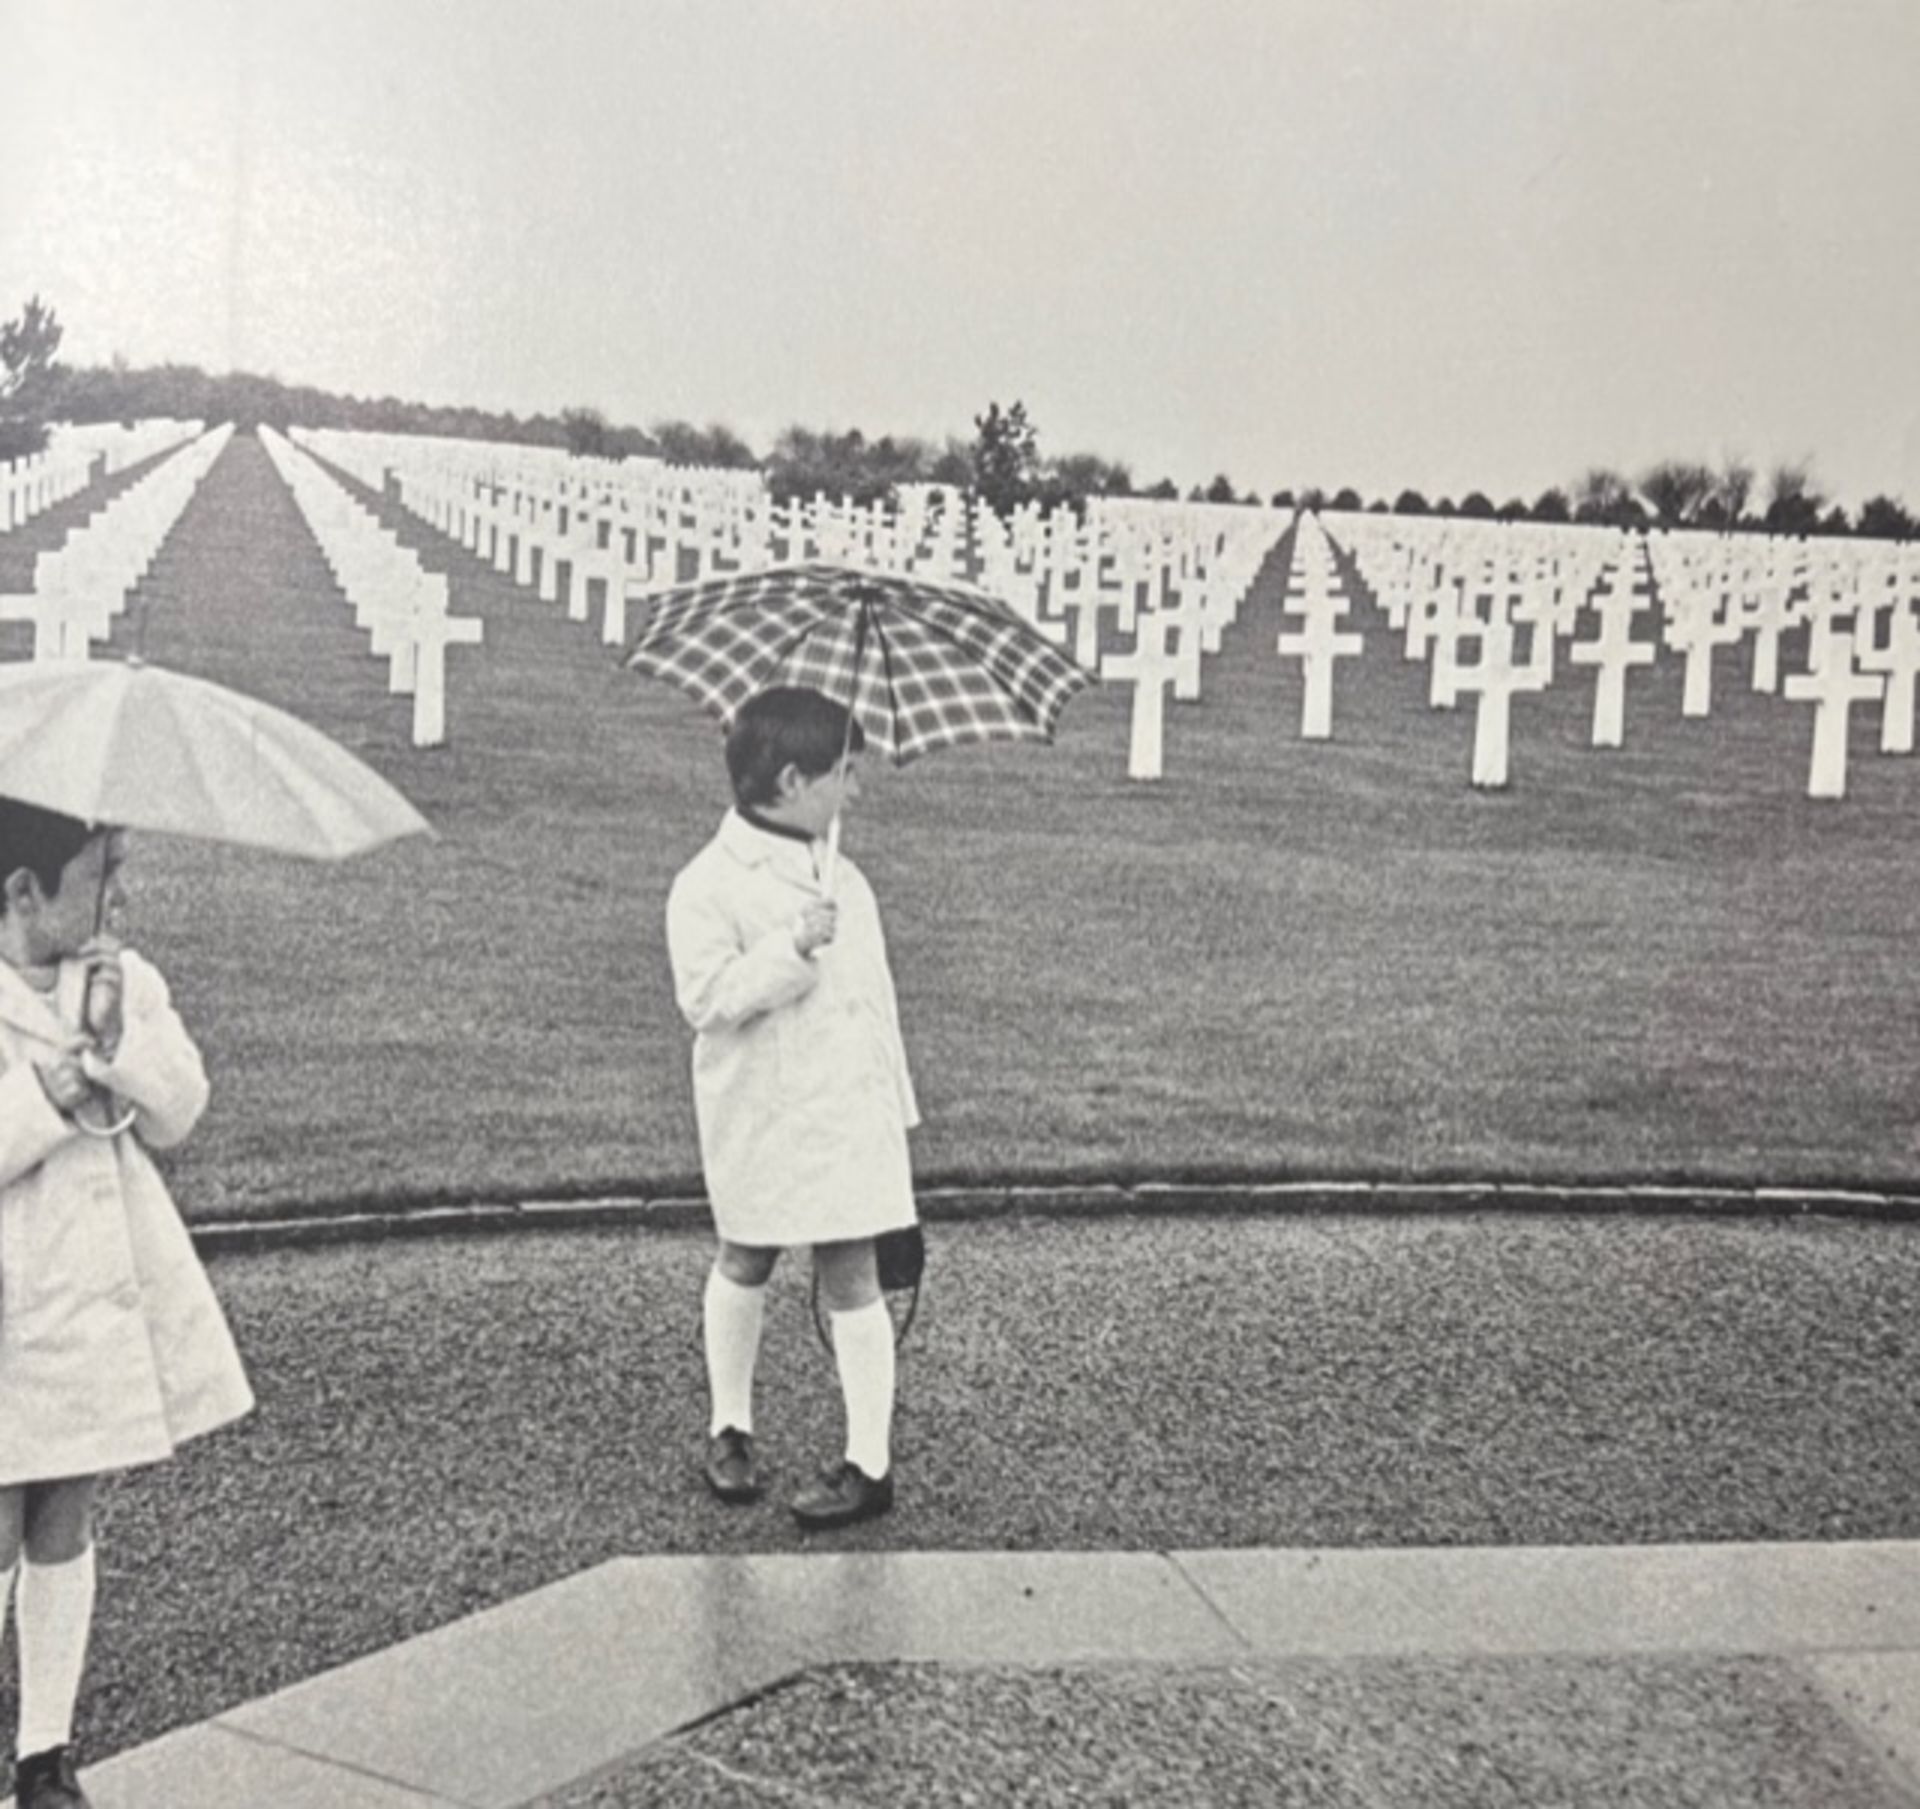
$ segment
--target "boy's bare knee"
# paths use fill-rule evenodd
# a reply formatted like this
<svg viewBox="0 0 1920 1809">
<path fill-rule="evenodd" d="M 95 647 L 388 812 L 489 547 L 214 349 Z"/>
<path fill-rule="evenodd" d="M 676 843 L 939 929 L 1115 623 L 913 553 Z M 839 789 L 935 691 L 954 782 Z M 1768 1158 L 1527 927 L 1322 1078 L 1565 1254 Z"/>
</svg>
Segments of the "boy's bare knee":
<svg viewBox="0 0 1920 1809">
<path fill-rule="evenodd" d="M 819 1277 L 822 1298 L 830 1312 L 855 1311 L 870 1305 L 880 1297 L 873 1239 L 856 1239 L 822 1244 L 815 1247 L 814 1260 Z"/>
<path fill-rule="evenodd" d="M 764 1286 L 773 1273 L 779 1254 L 779 1248 L 735 1244 L 721 1239 L 717 1265 L 723 1277 L 737 1286 L 754 1287 Z"/>
<path fill-rule="evenodd" d="M 92 1542 L 92 1510 L 97 1478 L 87 1477 L 27 1486 L 25 1493 L 23 1544 L 28 1561 L 37 1564 L 62 1564 L 80 1556 Z"/>
</svg>

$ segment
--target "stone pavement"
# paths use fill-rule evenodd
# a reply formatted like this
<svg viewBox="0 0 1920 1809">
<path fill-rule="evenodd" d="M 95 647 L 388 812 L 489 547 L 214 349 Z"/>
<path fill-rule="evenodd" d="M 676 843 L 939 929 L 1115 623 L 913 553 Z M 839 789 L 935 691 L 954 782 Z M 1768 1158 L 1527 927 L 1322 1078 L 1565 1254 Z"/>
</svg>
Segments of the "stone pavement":
<svg viewBox="0 0 1920 1809">
<path fill-rule="evenodd" d="M 97 1809 L 260 1809 L 515 1808 L 566 1790 L 568 1803 L 688 1802 L 689 1794 L 629 1794 L 635 1766 L 681 1729 L 747 1715 L 777 1687 L 824 1667 L 850 1663 L 1027 1668 L 1040 1679 L 1074 1666 L 1158 1666 L 1169 1685 L 1229 1665 L 1239 1677 L 1280 1660 L 1343 1662 L 1360 1700 L 1395 1667 L 1488 1659 L 1543 1665 L 1585 1658 L 1624 1705 L 1608 1726 L 1607 1775 L 1682 1778 L 1711 1757 L 1682 1716 L 1648 1713 L 1643 1699 L 1668 1690 L 1649 1659 L 1771 1660 L 1725 1671 L 1733 1688 L 1793 1687 L 1729 1736 L 1755 1775 L 1818 1779 L 1822 1807 L 1920 1801 L 1920 1542 L 1687 1546 L 750 1555 L 621 1558 L 121 1754 L 84 1774 Z M 830 1800 L 720 1767 L 729 1803 Z M 1620 1784 L 1607 1802 L 1694 1800 L 1677 1787 L 1642 1796 Z M 1340 1731 L 1346 1743 L 1386 1738 L 1377 1717 Z M 967 1727 L 931 1731 L 962 1764 Z M 1223 1789 L 1185 1800 L 1257 1801 Z"/>
</svg>

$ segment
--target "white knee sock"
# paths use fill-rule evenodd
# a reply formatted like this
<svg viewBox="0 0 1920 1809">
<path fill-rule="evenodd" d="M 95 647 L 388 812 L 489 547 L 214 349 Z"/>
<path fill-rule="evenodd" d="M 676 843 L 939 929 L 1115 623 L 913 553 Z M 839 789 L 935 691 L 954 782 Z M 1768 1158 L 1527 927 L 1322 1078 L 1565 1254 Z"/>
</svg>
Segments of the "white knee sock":
<svg viewBox="0 0 1920 1809">
<path fill-rule="evenodd" d="M 711 1402 L 710 1435 L 731 1427 L 751 1434 L 753 1378 L 764 1318 L 765 1286 L 745 1287 L 730 1281 L 717 1267 L 710 1271 L 704 1297 L 703 1332 Z"/>
<path fill-rule="evenodd" d="M 95 1596 L 95 1557 L 91 1545 L 77 1557 L 62 1563 L 46 1565 L 21 1562 L 16 1616 L 20 1704 L 18 1750 L 22 1757 L 70 1742 L 73 1714 L 83 1669 Z"/>
<path fill-rule="evenodd" d="M 890 1468 L 890 1427 L 893 1410 L 896 1371 L 893 1323 L 883 1300 L 877 1300 L 864 1307 L 830 1314 L 836 1360 L 845 1402 L 847 1426 L 846 1458 L 876 1480 Z"/>
</svg>

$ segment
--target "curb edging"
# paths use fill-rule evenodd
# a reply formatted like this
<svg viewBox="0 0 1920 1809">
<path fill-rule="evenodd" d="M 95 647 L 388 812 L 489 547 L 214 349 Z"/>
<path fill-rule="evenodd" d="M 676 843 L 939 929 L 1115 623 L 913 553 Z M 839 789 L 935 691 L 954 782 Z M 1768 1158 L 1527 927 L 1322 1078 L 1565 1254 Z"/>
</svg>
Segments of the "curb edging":
<svg viewBox="0 0 1920 1809">
<path fill-rule="evenodd" d="M 1920 1222 L 1920 1195 L 1855 1189 L 1654 1185 L 1585 1186 L 1523 1182 L 1319 1181 L 1049 1185 L 1023 1183 L 924 1189 L 917 1196 L 921 1218 L 928 1222 L 1179 1214 L 1483 1212 L 1777 1217 L 1815 1215 Z M 210 1221 L 189 1227 L 201 1251 L 261 1250 L 370 1242 L 399 1237 L 615 1227 L 647 1231 L 702 1228 L 711 1221 L 704 1196 L 617 1196 L 368 1209 L 251 1220 Z"/>
</svg>

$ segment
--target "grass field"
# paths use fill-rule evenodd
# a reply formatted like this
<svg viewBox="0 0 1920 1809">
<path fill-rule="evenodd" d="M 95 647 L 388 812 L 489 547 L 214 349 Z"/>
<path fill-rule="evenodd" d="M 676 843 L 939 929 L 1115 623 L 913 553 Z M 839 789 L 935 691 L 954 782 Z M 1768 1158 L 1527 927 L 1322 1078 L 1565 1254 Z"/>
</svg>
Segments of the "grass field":
<svg viewBox="0 0 1920 1809">
<path fill-rule="evenodd" d="M 1298 741 L 1298 668 L 1274 655 L 1279 585 L 1270 568 L 1207 674 L 1204 703 L 1169 708 L 1165 782 L 1126 782 L 1127 694 L 1117 688 L 1072 703 L 1057 747 L 965 750 L 877 773 L 848 843 L 880 891 L 926 1125 L 915 1140 L 922 1179 L 1287 1175 L 1915 1184 L 1920 763 L 1877 755 L 1873 711 L 1856 712 L 1851 796 L 1839 805 L 1805 800 L 1808 710 L 1750 693 L 1736 657 L 1722 656 L 1710 720 L 1682 721 L 1677 657 L 1630 680 L 1625 751 L 1587 749 L 1589 674 L 1515 704 L 1511 789 L 1492 795 L 1468 788 L 1471 713 L 1438 714 L 1371 610 L 1367 656 L 1340 666 L 1332 744 Z M 716 726 L 677 692 L 626 673 L 589 630 L 415 524 L 404 535 L 452 575 L 455 611 L 485 617 L 486 644 L 450 655 L 450 747 L 422 753 L 257 442 L 240 437 L 213 470 L 135 601 L 149 656 L 282 702 L 354 747 L 416 799 L 440 835 L 329 869 L 154 838 L 137 851 L 136 938 L 164 967 L 216 1073 L 215 1106 L 172 1170 L 186 1212 L 199 1218 L 359 1203 L 698 1187 L 685 1035 L 670 998 L 661 921 L 666 886 L 726 805 Z"/>
</svg>

